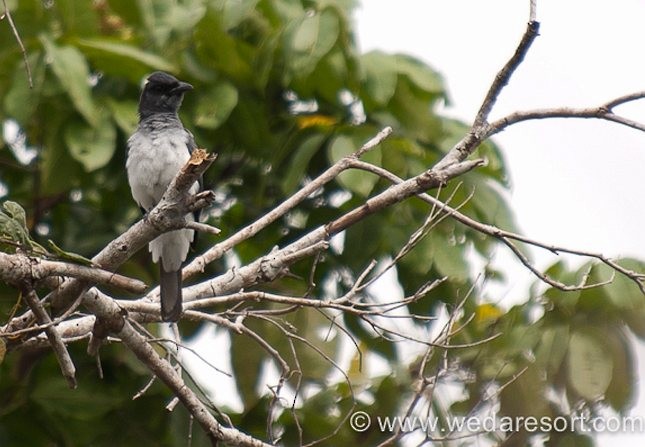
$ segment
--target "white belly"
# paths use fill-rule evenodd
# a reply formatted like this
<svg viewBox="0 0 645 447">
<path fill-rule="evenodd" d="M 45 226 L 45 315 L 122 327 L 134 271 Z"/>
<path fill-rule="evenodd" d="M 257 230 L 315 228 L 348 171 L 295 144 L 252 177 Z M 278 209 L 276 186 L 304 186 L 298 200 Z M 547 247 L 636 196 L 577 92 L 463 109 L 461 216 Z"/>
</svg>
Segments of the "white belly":
<svg viewBox="0 0 645 447">
<path fill-rule="evenodd" d="M 139 205 L 147 211 L 153 208 L 161 199 L 169 184 L 190 157 L 185 141 L 185 137 L 179 134 L 175 136 L 161 136 L 153 138 L 136 133 L 130 138 L 129 143 L 130 148 L 126 165 L 127 173 L 133 196 Z"/>
<path fill-rule="evenodd" d="M 163 134 L 152 139 L 149 134 L 136 133 L 128 140 L 129 150 L 126 165 L 128 179 L 134 200 L 147 212 L 151 210 L 161 199 L 171 181 L 185 164 L 190 157 L 186 144 L 187 138 L 183 132 L 178 132 L 174 135 Z M 194 236 L 194 230 L 176 230 L 162 235 L 150 242 L 149 249 L 156 264 L 161 259 L 165 271 L 177 271 L 185 259 Z M 198 192 L 199 186 L 196 182 L 189 191 L 193 194 Z M 187 215 L 187 219 L 192 221 L 192 215 Z"/>
</svg>

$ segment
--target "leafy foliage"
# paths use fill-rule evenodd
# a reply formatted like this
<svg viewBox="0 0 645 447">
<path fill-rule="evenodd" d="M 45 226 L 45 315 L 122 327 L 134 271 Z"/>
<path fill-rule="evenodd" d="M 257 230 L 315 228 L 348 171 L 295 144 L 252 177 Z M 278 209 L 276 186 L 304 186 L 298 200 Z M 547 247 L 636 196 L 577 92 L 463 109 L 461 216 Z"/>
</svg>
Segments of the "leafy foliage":
<svg viewBox="0 0 645 447">
<path fill-rule="evenodd" d="M 0 183 L 9 199 L 24 205 L 27 213 L 6 201 L 0 219 L 3 235 L 21 244 L 39 244 L 50 238 L 63 249 L 90 257 L 128 226 L 139 215 L 124 178 L 125 141 L 136 125 L 136 104 L 142 78 L 153 70 L 166 70 L 195 85 L 180 113 L 199 145 L 221 154 L 205 180 L 222 198 L 208 218 L 227 235 L 262 215 L 336 160 L 352 152 L 384 126 L 393 126 L 395 134 L 365 159 L 403 178 L 423 172 L 467 132 L 467 125 L 437 114 L 437 106 L 448 97 L 441 75 L 426 64 L 407 55 L 357 51 L 352 30 L 353 0 L 158 0 L 103 0 L 94 2 L 21 0 L 8 3 L 28 52 L 34 87 L 29 88 L 21 55 L 8 26 L 0 26 L 0 120 L 4 125 L 4 138 L 0 143 Z M 472 376 L 464 385 L 468 398 L 447 409 L 432 397 L 429 404 L 435 414 L 471 414 L 490 385 L 505 386 L 498 396 L 503 415 L 557 415 L 564 411 L 547 398 L 551 390 L 570 405 L 596 411 L 600 400 L 619 413 L 627 409 L 635 393 L 634 361 L 627 338 L 630 331 L 643 338 L 644 296 L 626 279 L 617 276 L 612 284 L 600 288 L 568 293 L 552 289 L 536 291 L 530 301 L 506 311 L 481 298 L 465 303 L 462 330 L 450 342 L 467 345 L 499 333 L 491 342 L 458 350 L 434 348 L 425 364 L 421 357 L 403 358 L 400 347 L 379 336 L 356 315 L 342 315 L 343 324 L 365 353 L 385 360 L 390 374 L 371 378 L 358 365 L 349 372 L 362 385 L 352 391 L 344 381 L 332 380 L 335 370 L 332 363 L 342 352 L 339 333 L 328 337 L 331 316 L 309 309 L 288 315 L 283 321 L 310 344 L 287 338 L 276 326 L 259 318 L 247 324 L 280 352 L 291 366 L 300 361 L 301 381 L 310 386 L 310 397 L 277 418 L 285 446 L 314 441 L 335 434 L 321 445 L 370 445 L 386 437 L 375 429 L 354 433 L 343 418 L 358 408 L 374 415 L 400 415 L 420 374 L 428 375 L 447 359 Z M 156 384 L 140 400 L 129 400 L 147 382 L 149 373 L 117 345 L 102 352 L 104 380 L 94 377 L 94 367 L 80 348 L 72 353 L 82 375 L 78 391 L 67 390 L 50 353 L 9 352 L 0 369 L 0 445 L 104 445 L 183 445 L 189 424 L 183 409 L 167 415 L 163 410 L 168 393 Z M 406 307 L 410 314 L 433 317 L 443 305 L 454 306 L 474 287 L 473 259 L 489 259 L 498 243 L 448 218 L 435 226 L 397 265 L 398 282 L 409 296 L 430 280 L 445 276 L 449 280 Z M 313 282 L 330 286 L 309 290 L 305 282 L 288 276 L 269 285 L 275 291 L 326 299 L 329 288 L 338 296 L 347 292 L 372 259 L 386 260 L 402 249 L 429 213 L 427 204 L 412 199 L 360 222 L 346 231 L 344 247 L 317 265 Z M 364 199 L 387 186 L 384 181 L 364 172 L 348 171 L 293 213 L 235 249 L 235 257 L 244 264 L 361 204 Z M 440 196 L 462 205 L 460 211 L 478 220 L 513 231 L 515 221 L 502 192 L 509 180 L 502 154 L 488 141 L 477 150 L 489 164 L 443 189 Z M 264 439 L 272 400 L 257 385 L 269 356 L 248 337 L 232 335 L 231 361 L 244 409 L 241 413 L 228 412 L 237 428 Z M 556 263 L 547 274 L 571 282 L 589 270 L 591 279 L 603 281 L 611 274 L 603 267 L 585 266 L 573 273 Z M 154 283 L 155 270 L 144 252 L 121 268 L 123 272 Z M 0 313 L 7 320 L 19 300 L 15 291 L 0 285 Z M 419 318 L 407 329 L 428 335 L 433 323 Z M 307 279 L 313 265 L 303 262 L 293 267 L 293 275 Z M 211 236 L 201 238 L 197 252 L 214 242 Z M 202 434 L 195 434 L 192 445 L 206 445 Z M 642 262 L 624 261 L 632 269 L 643 270 Z M 214 276 L 223 266 L 209 267 L 204 275 Z M 182 329 L 189 337 L 197 328 L 186 324 Z M 503 278 L 503 273 L 490 270 L 489 276 Z"/>
</svg>

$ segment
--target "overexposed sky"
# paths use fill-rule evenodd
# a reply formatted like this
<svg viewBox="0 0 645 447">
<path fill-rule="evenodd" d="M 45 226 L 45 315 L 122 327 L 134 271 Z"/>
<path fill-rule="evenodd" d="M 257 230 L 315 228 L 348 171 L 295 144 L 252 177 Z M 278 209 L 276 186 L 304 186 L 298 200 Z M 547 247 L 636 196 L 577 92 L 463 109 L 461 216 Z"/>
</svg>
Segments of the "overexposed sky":
<svg viewBox="0 0 645 447">
<path fill-rule="evenodd" d="M 493 138 L 502 148 L 508 164 L 512 183 L 510 199 L 522 232 L 532 238 L 572 248 L 601 252 L 610 256 L 631 256 L 645 258 L 645 133 L 599 120 L 561 120 L 536 121 L 515 125 Z M 537 16 L 541 33 L 500 98 L 490 118 L 495 119 L 517 110 L 561 106 L 584 107 L 599 105 L 615 97 L 645 89 L 645 59 L 642 55 L 645 41 L 645 0 L 602 1 L 598 0 L 537 0 Z M 529 0 L 364 0 L 356 21 L 361 49 L 367 51 L 374 49 L 412 54 L 434 67 L 445 79 L 452 103 L 444 113 L 471 122 L 494 76 L 513 53 L 525 29 L 529 10 Z M 533 279 L 508 254 L 500 253 L 500 264 L 507 266 L 511 281 L 501 300 L 514 301 L 526 296 L 526 285 Z M 641 446 L 645 434 L 604 434 L 599 437 L 599 445 Z M 645 99 L 636 104 L 614 110 L 645 123 Z M 639 375 L 645 378 L 645 349 L 638 343 Z M 555 259 L 546 253 L 535 252 L 541 266 L 549 265 Z M 645 399 L 641 398 L 631 414 L 645 417 Z"/>
<path fill-rule="evenodd" d="M 632 129 L 596 120 L 546 120 L 519 124 L 496 136 L 495 140 L 503 149 L 510 166 L 513 205 L 524 233 L 538 239 L 604 252 L 611 255 L 645 256 L 643 225 L 645 221 L 642 174 L 645 164 L 645 135 Z M 614 2 L 571 0 L 538 0 L 538 18 L 541 23 L 540 35 L 525 60 L 499 99 L 491 117 L 497 118 L 516 110 L 557 106 L 594 106 L 620 95 L 645 89 L 645 58 L 640 57 L 645 39 L 645 2 L 627 0 Z M 442 1 L 420 0 L 365 0 L 356 21 L 362 50 L 380 49 L 413 54 L 430 64 L 444 76 L 452 102 L 446 113 L 468 121 L 473 118 L 495 74 L 513 52 L 525 28 L 528 17 L 528 0 L 460 0 Z M 621 109 L 645 123 L 645 100 L 636 106 Z"/>
</svg>

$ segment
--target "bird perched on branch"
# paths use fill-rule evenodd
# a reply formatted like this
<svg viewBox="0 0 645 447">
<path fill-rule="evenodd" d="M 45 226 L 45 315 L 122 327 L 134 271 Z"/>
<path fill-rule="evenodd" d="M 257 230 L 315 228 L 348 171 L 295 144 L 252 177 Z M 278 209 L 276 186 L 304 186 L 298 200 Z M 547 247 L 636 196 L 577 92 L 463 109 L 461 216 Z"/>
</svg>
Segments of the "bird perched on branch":
<svg viewBox="0 0 645 447">
<path fill-rule="evenodd" d="M 138 128 L 128 140 L 128 152 L 126 166 L 128 179 L 133 197 L 143 212 L 149 212 L 161 199 L 169 184 L 189 158 L 196 146 L 192 134 L 185 129 L 177 114 L 185 93 L 193 88 L 190 84 L 180 81 L 167 73 L 155 72 L 148 77 L 142 91 L 138 107 L 139 117 Z M 183 229 L 164 233 L 148 244 L 154 262 L 160 264 L 160 288 L 161 316 L 164 321 L 178 321 L 182 311 L 182 289 L 181 268 L 195 235 L 193 230 Z M 197 182 L 190 188 L 190 193 L 195 194 L 202 188 Z M 190 221 L 198 216 L 185 216 Z"/>
</svg>

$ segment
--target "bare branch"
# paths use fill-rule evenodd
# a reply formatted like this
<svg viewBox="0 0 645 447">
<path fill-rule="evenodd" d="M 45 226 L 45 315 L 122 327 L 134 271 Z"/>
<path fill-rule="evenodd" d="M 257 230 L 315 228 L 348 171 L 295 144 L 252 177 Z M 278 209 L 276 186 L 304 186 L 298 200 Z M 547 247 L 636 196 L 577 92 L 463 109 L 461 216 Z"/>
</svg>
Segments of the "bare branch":
<svg viewBox="0 0 645 447">
<path fill-rule="evenodd" d="M 75 375 L 76 370 L 72 360 L 62 339 L 56 328 L 52 326 L 49 326 L 44 330 L 58 362 L 63 376 L 66 380 L 70 388 L 75 389 L 77 386 Z M 31 288 L 23 288 L 23 296 L 40 324 L 47 324 L 51 323 L 51 319 L 41 304 L 35 291 Z"/>
<path fill-rule="evenodd" d="M 532 120 L 560 118 L 595 119 L 599 119 L 617 123 L 631 128 L 645 132 L 645 124 L 617 115 L 613 113 L 611 107 L 620 104 L 642 98 L 644 93 L 640 92 L 634 94 L 625 96 L 601 106 L 588 108 L 571 108 L 567 107 L 531 110 L 515 112 L 491 123 L 487 130 L 488 136 L 491 136 L 503 130 L 509 126 L 520 122 Z"/>
<path fill-rule="evenodd" d="M 0 277 L 5 281 L 11 284 L 19 283 L 23 281 L 34 282 L 50 276 L 61 276 L 77 278 L 90 282 L 114 286 L 131 292 L 140 293 L 147 289 L 147 285 L 141 281 L 127 277 L 95 267 L 89 267 L 82 265 L 31 257 L 20 253 L 14 254 L 0 253 Z"/>
<path fill-rule="evenodd" d="M 524 59 L 534 41 L 539 34 L 539 23 L 532 18 L 529 22 L 522 38 L 512 57 L 507 62 L 503 68 L 499 71 L 490 87 L 484 100 L 475 118 L 473 126 L 474 128 L 482 127 L 488 120 L 488 118 L 502 90 L 507 85 L 516 69 L 517 69 Z M 533 15 L 533 5 L 532 10 L 531 15 Z"/>
<path fill-rule="evenodd" d="M 335 179 L 341 172 L 347 169 L 351 160 L 357 158 L 375 147 L 392 133 L 392 128 L 386 127 L 366 143 L 355 153 L 341 159 L 316 178 L 259 219 L 238 231 L 230 237 L 212 247 L 202 255 L 196 258 L 182 270 L 184 279 L 188 278 L 198 272 L 203 271 L 206 265 L 218 259 L 228 250 L 253 236 L 295 207 L 324 185 Z"/>
<path fill-rule="evenodd" d="M 487 124 L 488 118 L 502 90 L 508 83 L 511 77 L 523 60 L 535 39 L 539 34 L 539 23 L 532 19 L 528 24 L 523 36 L 515 51 L 514 55 L 509 59 L 505 65 L 497 74 L 487 93 L 485 98 L 477 114 L 471 129 L 466 136 L 451 149 L 434 167 L 435 171 L 440 171 L 454 164 L 465 160 L 478 146 L 483 140 L 490 136 L 487 129 Z M 532 5 L 531 10 L 531 19 L 535 10 Z"/>
<path fill-rule="evenodd" d="M 645 295 L 645 275 L 626 268 L 601 253 L 596 253 L 548 244 L 511 232 L 498 228 L 492 225 L 481 223 L 461 213 L 455 209 L 426 193 L 420 193 L 417 197 L 438 208 L 442 213 L 446 213 L 461 223 L 479 232 L 498 239 L 508 246 L 518 259 L 523 264 L 542 281 L 558 289 L 567 291 L 587 289 L 607 284 L 607 282 L 592 284 L 567 285 L 554 280 L 538 270 L 528 259 L 511 241 L 514 240 L 547 250 L 555 254 L 563 253 L 596 259 L 635 282 Z M 388 171 L 384 169 L 359 160 L 352 162 L 354 167 L 374 173 L 394 183 L 403 183 L 402 179 Z"/>
</svg>

